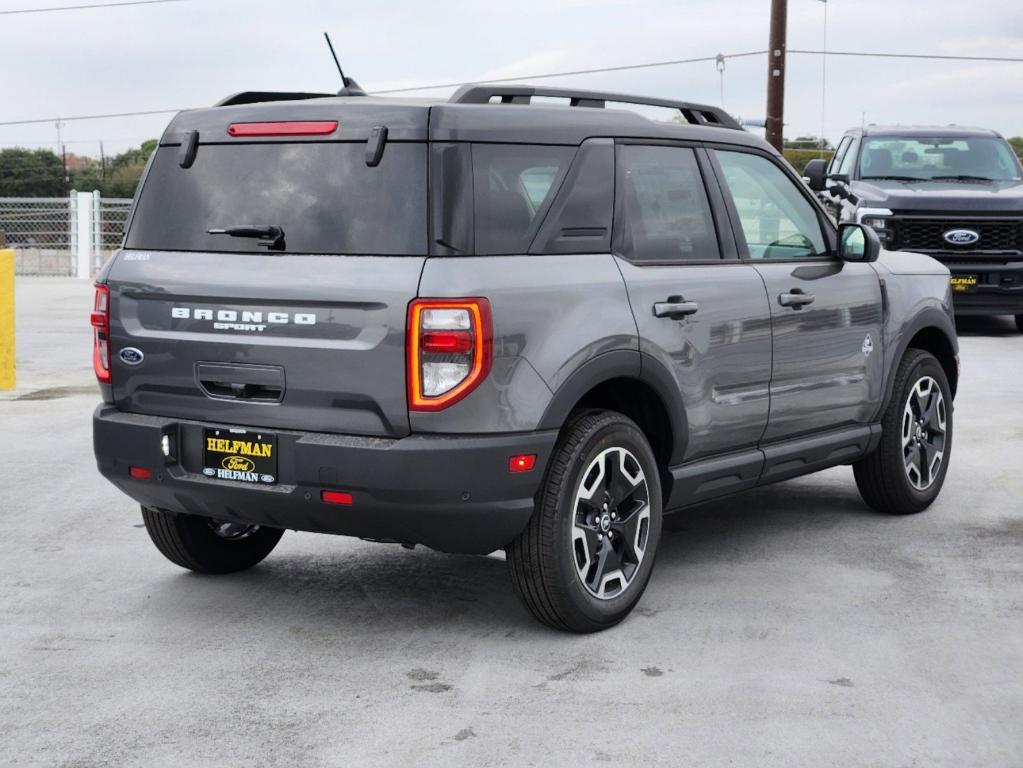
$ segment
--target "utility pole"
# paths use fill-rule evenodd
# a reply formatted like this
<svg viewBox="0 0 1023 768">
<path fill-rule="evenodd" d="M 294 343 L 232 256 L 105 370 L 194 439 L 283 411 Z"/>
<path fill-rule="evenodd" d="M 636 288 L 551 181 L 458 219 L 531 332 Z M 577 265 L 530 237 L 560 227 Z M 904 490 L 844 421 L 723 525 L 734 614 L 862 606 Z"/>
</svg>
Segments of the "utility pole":
<svg viewBox="0 0 1023 768">
<path fill-rule="evenodd" d="M 768 55 L 768 79 L 766 121 L 766 140 L 780 152 L 783 148 L 785 65 L 787 17 L 787 0 L 771 0 L 770 37 Z"/>
</svg>

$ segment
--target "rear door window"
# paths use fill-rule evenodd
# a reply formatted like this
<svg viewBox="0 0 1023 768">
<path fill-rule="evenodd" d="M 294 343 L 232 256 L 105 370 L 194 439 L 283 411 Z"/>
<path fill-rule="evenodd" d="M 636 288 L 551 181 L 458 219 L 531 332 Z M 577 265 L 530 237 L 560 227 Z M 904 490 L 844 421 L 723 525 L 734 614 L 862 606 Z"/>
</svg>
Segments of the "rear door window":
<svg viewBox="0 0 1023 768">
<path fill-rule="evenodd" d="M 619 204 L 624 213 L 625 230 L 621 235 L 621 247 L 626 258 L 639 262 L 668 262 L 719 259 L 720 254 L 715 227 L 702 176 L 693 150 L 689 148 L 664 146 L 622 145 L 618 153 L 618 189 Z"/>
<path fill-rule="evenodd" d="M 576 147 L 558 146 L 474 144 L 472 148 L 474 198 L 475 244 L 477 254 L 520 254 L 526 252 L 576 152 Z"/>
<path fill-rule="evenodd" d="M 366 143 L 327 142 L 200 144 L 193 166 L 183 169 L 177 162 L 179 146 L 160 146 L 141 192 L 125 243 L 129 249 L 225 252 L 265 252 L 257 239 L 208 234 L 208 230 L 249 225 L 277 226 L 284 230 L 285 252 L 312 254 L 407 255 L 427 254 L 427 152 L 425 143 L 389 143 L 378 167 L 367 167 L 365 160 Z"/>
</svg>

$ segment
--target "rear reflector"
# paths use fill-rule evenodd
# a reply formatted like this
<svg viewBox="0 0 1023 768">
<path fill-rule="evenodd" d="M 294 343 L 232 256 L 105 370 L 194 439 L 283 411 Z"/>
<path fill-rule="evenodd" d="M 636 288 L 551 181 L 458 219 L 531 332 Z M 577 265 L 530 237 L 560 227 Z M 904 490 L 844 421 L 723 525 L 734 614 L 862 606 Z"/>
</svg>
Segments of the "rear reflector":
<svg viewBox="0 0 1023 768">
<path fill-rule="evenodd" d="M 323 490 L 321 493 L 321 500 L 326 503 L 342 505 L 351 505 L 353 502 L 352 494 L 347 492 Z"/>
<path fill-rule="evenodd" d="M 536 454 L 526 454 L 524 455 L 512 456 L 509 460 L 509 471 L 513 473 L 526 472 L 533 470 L 536 462 Z"/>
<path fill-rule="evenodd" d="M 299 122 L 269 122 L 235 123 L 228 125 L 228 135 L 235 137 L 330 135 L 338 129 L 338 121 L 301 121 Z"/>
<path fill-rule="evenodd" d="M 452 331 L 431 331 L 423 333 L 421 342 L 422 350 L 426 352 L 463 354 L 473 350 L 473 336 L 467 331 L 450 330 Z"/>
<path fill-rule="evenodd" d="M 147 468 L 135 466 L 129 466 L 129 472 L 130 476 L 139 480 L 149 480 L 151 477 L 151 470 Z"/>
</svg>

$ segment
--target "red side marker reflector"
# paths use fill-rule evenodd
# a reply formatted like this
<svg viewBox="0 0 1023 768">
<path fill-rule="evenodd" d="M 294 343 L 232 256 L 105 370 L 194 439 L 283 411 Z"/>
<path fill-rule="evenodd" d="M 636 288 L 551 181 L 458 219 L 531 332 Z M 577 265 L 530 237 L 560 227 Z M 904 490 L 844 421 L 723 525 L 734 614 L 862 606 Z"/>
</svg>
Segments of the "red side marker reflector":
<svg viewBox="0 0 1023 768">
<path fill-rule="evenodd" d="M 421 344 L 423 351 L 433 353 L 443 353 L 464 354 L 473 349 L 473 337 L 468 331 L 452 330 L 454 331 L 424 331 L 422 335 Z"/>
<path fill-rule="evenodd" d="M 151 477 L 151 470 L 147 468 L 135 466 L 129 466 L 129 473 L 132 478 L 143 480 L 149 480 Z"/>
<path fill-rule="evenodd" d="M 353 498 L 352 494 L 347 492 L 323 490 L 321 493 L 321 500 L 326 503 L 342 505 L 351 505 L 353 502 Z"/>
<path fill-rule="evenodd" d="M 536 460 L 536 454 L 526 454 L 524 455 L 512 456 L 509 460 L 509 471 L 513 473 L 532 471 L 535 466 Z"/>
<path fill-rule="evenodd" d="M 328 135 L 334 133 L 338 127 L 338 121 L 301 121 L 297 122 L 268 122 L 234 123 L 228 126 L 228 135 L 235 137 L 260 136 L 287 136 Z"/>
</svg>

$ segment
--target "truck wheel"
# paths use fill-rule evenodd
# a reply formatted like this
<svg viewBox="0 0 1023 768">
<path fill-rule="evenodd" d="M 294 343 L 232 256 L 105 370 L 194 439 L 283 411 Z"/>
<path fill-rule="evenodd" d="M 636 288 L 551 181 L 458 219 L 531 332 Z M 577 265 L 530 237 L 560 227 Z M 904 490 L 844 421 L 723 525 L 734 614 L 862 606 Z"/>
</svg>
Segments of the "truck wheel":
<svg viewBox="0 0 1023 768">
<path fill-rule="evenodd" d="M 620 413 L 609 411 L 588 411 L 577 414 L 566 426 L 548 466 L 536 508 L 526 528 L 506 550 L 509 570 L 517 594 L 531 613 L 542 622 L 556 628 L 582 633 L 604 630 L 623 620 L 638 602 L 650 578 L 661 532 L 661 489 L 656 461 L 647 439 L 635 423 Z"/>
<path fill-rule="evenodd" d="M 280 529 L 227 522 L 190 514 L 173 514 L 153 509 L 142 507 L 143 520 L 150 537 L 157 548 L 168 560 L 184 568 L 201 573 L 214 574 L 231 573 L 249 568 L 263 560 L 274 549 L 284 532 Z"/>
<path fill-rule="evenodd" d="M 910 348 L 898 367 L 891 400 L 883 416 L 881 442 L 874 452 L 853 465 L 857 486 L 864 501 L 878 511 L 895 514 L 912 514 L 926 509 L 940 493 L 949 465 L 953 433 L 952 400 L 946 375 L 938 361 L 930 353 Z"/>
</svg>

